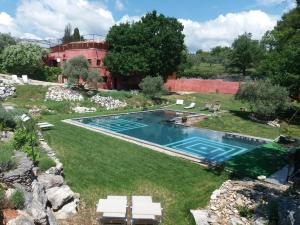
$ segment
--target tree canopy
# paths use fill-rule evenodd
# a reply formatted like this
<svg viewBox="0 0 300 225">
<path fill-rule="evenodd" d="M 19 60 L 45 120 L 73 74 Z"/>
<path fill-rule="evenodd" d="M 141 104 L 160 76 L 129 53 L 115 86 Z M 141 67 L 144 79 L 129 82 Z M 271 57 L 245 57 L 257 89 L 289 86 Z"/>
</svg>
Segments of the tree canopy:
<svg viewBox="0 0 300 225">
<path fill-rule="evenodd" d="M 245 34 L 238 36 L 239 37 L 233 41 L 231 53 L 229 55 L 229 61 L 230 59 L 229 66 L 231 67 L 235 67 L 239 69 L 243 75 L 246 75 L 248 69 L 252 68 L 253 67 L 259 63 L 263 56 L 263 49 L 259 43 L 259 41 L 255 40 L 252 39 L 252 34 L 250 33 L 245 33 Z"/>
<path fill-rule="evenodd" d="M 43 64 L 43 59 L 47 54 L 47 50 L 35 44 L 17 44 L 15 45 L 11 45 L 5 48 L 2 54 L 2 65 L 6 71 L 10 73 L 19 75 L 26 74 L 31 78 L 40 79 L 40 76 L 44 76 L 42 71 L 44 63 Z"/>
<path fill-rule="evenodd" d="M 268 50 L 268 53 L 265 59 L 262 63 L 261 74 L 270 77 L 274 83 L 287 87 L 290 92 L 293 96 L 299 95 L 300 90 L 300 21 L 300 6 L 299 1 L 296 8 L 287 13 L 283 15 L 282 19 L 278 22 L 276 27 L 270 32 L 266 33 L 263 39 L 264 43 Z"/>
<path fill-rule="evenodd" d="M 68 83 L 72 84 L 73 85 L 79 85 L 79 80 L 80 78 L 84 80 L 89 82 L 89 86 L 94 89 L 96 83 L 102 81 L 102 76 L 101 78 L 99 74 L 96 70 L 89 71 L 89 63 L 87 59 L 82 55 L 80 56 L 74 57 L 69 60 L 64 64 L 63 69 L 63 73 L 68 79 Z"/>
<path fill-rule="evenodd" d="M 159 75 L 165 78 L 166 77 L 174 72 L 176 72 L 182 60 L 185 48 L 184 44 L 183 25 L 174 18 L 167 17 L 154 11 L 147 14 L 139 21 L 131 24 L 125 23 L 113 26 L 110 30 L 106 38 L 109 45 L 109 52 L 105 59 L 105 64 L 113 75 L 120 75 L 124 76 L 139 75 L 144 76 L 149 75 L 154 76 Z"/>
<path fill-rule="evenodd" d="M 0 33 L 0 54 L 1 54 L 5 47 L 9 46 L 10 45 L 14 45 L 16 44 L 16 40 L 9 34 L 4 33 Z"/>
<path fill-rule="evenodd" d="M 248 102 L 252 111 L 260 118 L 267 119 L 273 119 L 285 111 L 289 107 L 290 101 L 289 94 L 286 88 L 282 87 L 278 85 L 274 85 L 268 80 L 265 81 L 261 80 L 260 81 L 250 82 L 243 83 L 240 87 L 238 92 L 236 98 L 245 102 Z"/>
<path fill-rule="evenodd" d="M 64 31 L 64 37 L 63 35 L 62 41 L 64 44 L 67 43 L 74 41 L 80 41 L 84 40 L 82 36 L 81 37 L 80 32 L 78 28 L 76 27 L 73 32 L 73 35 L 72 32 L 72 28 L 71 24 L 67 24 Z"/>
</svg>

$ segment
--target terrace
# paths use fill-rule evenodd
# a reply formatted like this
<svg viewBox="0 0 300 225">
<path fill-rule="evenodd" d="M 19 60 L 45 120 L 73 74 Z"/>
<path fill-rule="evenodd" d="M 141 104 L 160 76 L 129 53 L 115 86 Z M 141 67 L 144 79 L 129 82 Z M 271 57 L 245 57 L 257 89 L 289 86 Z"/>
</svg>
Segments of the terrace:
<svg viewBox="0 0 300 225">
<path fill-rule="evenodd" d="M 97 107 L 97 112 L 81 114 L 70 112 L 74 104 L 64 100 L 62 102 L 44 101 L 45 93 L 47 89 L 42 87 L 30 86 L 17 86 L 17 94 L 15 98 L 10 98 L 7 103 L 14 104 L 22 108 L 31 108 L 33 105 L 38 108 L 43 108 L 40 120 L 46 121 L 54 125 L 53 129 L 44 132 L 45 138 L 51 147 L 55 150 L 58 157 L 64 165 L 64 172 L 67 182 L 73 190 L 81 194 L 82 201 L 80 214 L 72 219 L 70 223 L 79 224 L 92 224 L 96 217 L 94 207 L 98 199 L 110 195 L 122 195 L 126 196 L 139 195 L 146 195 L 153 196 L 154 200 L 160 202 L 164 209 L 162 224 L 193 224 L 193 219 L 189 211 L 191 209 L 204 207 L 207 203 L 212 192 L 230 177 L 251 177 L 255 178 L 260 175 L 268 176 L 284 166 L 289 154 L 287 150 L 273 144 L 267 144 L 226 161 L 223 172 L 193 163 L 188 160 L 159 152 L 151 150 L 147 147 L 136 144 L 87 129 L 64 123 L 63 120 L 75 118 L 109 115 L 140 111 L 144 97 L 140 94 L 131 94 L 127 92 L 103 92 L 105 96 L 112 96 L 128 103 L 126 108 L 108 110 L 104 107 Z M 198 122 L 193 126 L 231 132 L 238 132 L 254 136 L 258 133 L 265 138 L 275 138 L 280 132 L 279 128 L 275 128 L 249 120 L 234 112 L 247 105 L 234 99 L 232 95 L 210 94 L 189 94 L 180 96 L 188 106 L 190 102 L 196 102 L 196 107 L 187 111 L 203 113 L 209 115 L 210 113 L 202 108 L 206 101 L 220 101 L 225 112 L 220 113 L 215 117 Z M 179 96 L 175 95 L 165 96 L 162 105 L 157 105 L 149 101 L 149 108 L 164 108 L 182 110 L 183 106 L 175 105 L 175 101 Z M 298 125 L 292 125 L 292 132 L 298 134 L 300 129 Z M 271 160 L 275 157 L 277 158 L 276 163 L 264 163 Z M 80 105 L 91 106 L 89 102 L 85 100 Z M 234 121 L 231 125 L 229 121 Z"/>
</svg>

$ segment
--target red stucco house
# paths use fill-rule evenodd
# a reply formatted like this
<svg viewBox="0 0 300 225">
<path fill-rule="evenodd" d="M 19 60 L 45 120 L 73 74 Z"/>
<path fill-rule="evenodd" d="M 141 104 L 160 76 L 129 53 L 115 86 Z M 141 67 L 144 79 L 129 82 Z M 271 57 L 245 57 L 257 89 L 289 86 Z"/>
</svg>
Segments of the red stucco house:
<svg viewBox="0 0 300 225">
<path fill-rule="evenodd" d="M 90 64 L 90 69 L 99 71 L 99 75 L 103 76 L 104 80 L 103 85 L 102 83 L 102 88 L 110 89 L 114 88 L 113 80 L 106 68 L 103 61 L 107 53 L 108 49 L 108 45 L 103 41 L 86 40 L 88 41 L 69 42 L 71 43 L 57 45 L 51 48 L 51 50 L 48 56 L 48 64 L 51 66 L 62 66 L 68 60 L 74 57 L 82 55 L 86 57 Z M 63 78 L 60 82 L 64 82 Z"/>
</svg>

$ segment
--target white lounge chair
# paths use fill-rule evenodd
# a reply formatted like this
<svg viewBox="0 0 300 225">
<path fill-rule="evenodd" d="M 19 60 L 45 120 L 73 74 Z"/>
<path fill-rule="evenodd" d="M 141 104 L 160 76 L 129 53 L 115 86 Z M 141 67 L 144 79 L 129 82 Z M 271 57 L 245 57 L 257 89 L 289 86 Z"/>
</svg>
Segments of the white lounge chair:
<svg viewBox="0 0 300 225">
<path fill-rule="evenodd" d="M 37 123 L 37 125 L 41 130 L 50 129 L 53 127 L 54 127 L 54 125 L 47 122 L 40 122 L 42 123 Z"/>
<path fill-rule="evenodd" d="M 132 219 L 131 223 L 132 225 L 137 224 L 157 224 L 160 222 L 160 218 L 162 215 L 162 211 L 161 204 L 159 203 L 153 203 L 152 201 L 152 197 L 150 196 L 133 196 L 132 199 Z"/>
<path fill-rule="evenodd" d="M 11 77 L 13 82 L 16 83 L 21 84 L 22 83 L 18 77 L 16 76 L 18 75 L 12 75 Z"/>
<path fill-rule="evenodd" d="M 103 224 L 127 224 L 127 206 L 128 208 L 127 201 L 127 197 L 125 196 L 108 196 L 107 199 L 100 199 L 97 205 L 97 209 L 96 212 L 101 213 L 100 223 Z"/>
<path fill-rule="evenodd" d="M 24 84 L 28 84 L 29 83 L 28 76 L 26 75 L 22 75 L 22 79 Z"/>
<path fill-rule="evenodd" d="M 192 102 L 189 106 L 183 108 L 186 109 L 191 109 L 195 107 L 196 103 Z"/>
<path fill-rule="evenodd" d="M 178 99 L 176 101 L 176 105 L 183 105 L 184 104 L 184 100 Z"/>
</svg>

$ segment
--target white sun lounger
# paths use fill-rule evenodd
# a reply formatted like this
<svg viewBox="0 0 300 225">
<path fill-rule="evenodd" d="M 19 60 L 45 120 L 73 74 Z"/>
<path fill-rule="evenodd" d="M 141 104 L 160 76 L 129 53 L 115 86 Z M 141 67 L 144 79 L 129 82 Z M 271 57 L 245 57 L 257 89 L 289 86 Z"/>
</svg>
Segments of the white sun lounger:
<svg viewBox="0 0 300 225">
<path fill-rule="evenodd" d="M 144 202 L 148 203 L 152 203 L 152 196 L 132 196 L 132 204 L 138 203 L 142 203 Z"/>
<path fill-rule="evenodd" d="M 53 127 L 54 127 L 54 125 L 47 122 L 43 122 L 41 123 L 37 123 L 37 126 L 41 129 L 49 129 Z"/>
<path fill-rule="evenodd" d="M 17 75 L 11 75 L 12 81 L 19 84 L 22 84 L 21 80 L 19 79 Z"/>
<path fill-rule="evenodd" d="M 97 212 L 102 214 L 101 218 L 100 219 L 101 224 L 127 224 L 126 213 L 127 215 L 127 197 L 125 196 L 108 196 L 108 198 L 106 199 L 100 199 L 97 205 Z"/>
<path fill-rule="evenodd" d="M 184 104 L 184 100 L 178 99 L 176 101 L 176 105 L 183 105 Z"/>
<path fill-rule="evenodd" d="M 26 75 L 22 75 L 22 79 L 24 84 L 28 84 L 29 83 L 28 76 Z"/>
<path fill-rule="evenodd" d="M 152 201 L 152 197 L 150 196 L 132 196 L 132 224 L 157 224 L 160 222 L 160 218 L 162 214 L 162 210 L 161 205 L 160 203 L 153 203 Z"/>
<path fill-rule="evenodd" d="M 183 108 L 186 109 L 191 109 L 195 107 L 196 103 L 192 102 L 189 106 Z"/>
</svg>

